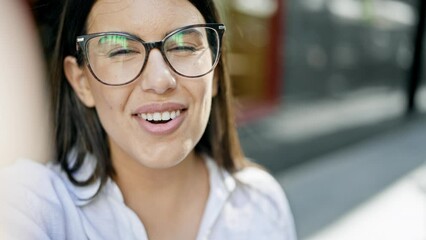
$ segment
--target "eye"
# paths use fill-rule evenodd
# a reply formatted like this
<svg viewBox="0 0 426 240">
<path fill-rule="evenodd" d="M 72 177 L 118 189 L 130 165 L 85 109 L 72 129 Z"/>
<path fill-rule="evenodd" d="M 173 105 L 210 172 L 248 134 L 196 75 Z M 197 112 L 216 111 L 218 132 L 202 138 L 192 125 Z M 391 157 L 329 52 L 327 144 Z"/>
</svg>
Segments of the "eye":
<svg viewBox="0 0 426 240">
<path fill-rule="evenodd" d="M 195 54 L 200 51 L 204 49 L 205 42 L 203 36 L 198 30 L 192 29 L 188 29 L 183 31 L 175 33 L 169 37 L 166 41 L 165 45 L 165 49 L 169 54 L 184 55 Z"/>
<path fill-rule="evenodd" d="M 124 56 L 128 56 L 133 54 L 137 54 L 140 52 L 132 49 L 114 49 L 110 51 L 109 50 L 108 57 L 113 58 L 111 57 Z"/>
<path fill-rule="evenodd" d="M 195 52 L 199 49 L 195 46 L 191 45 L 180 45 L 182 44 L 174 46 L 170 46 L 166 49 L 167 51 L 168 52 Z"/>
</svg>

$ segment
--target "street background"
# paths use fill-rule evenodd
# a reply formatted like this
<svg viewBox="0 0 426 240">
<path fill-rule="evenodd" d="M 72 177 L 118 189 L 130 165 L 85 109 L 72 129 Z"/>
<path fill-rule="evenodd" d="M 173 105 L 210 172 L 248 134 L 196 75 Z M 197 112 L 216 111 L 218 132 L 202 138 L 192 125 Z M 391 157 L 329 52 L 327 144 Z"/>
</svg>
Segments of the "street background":
<svg viewBox="0 0 426 240">
<path fill-rule="evenodd" d="M 237 94 L 241 104 L 239 132 L 247 156 L 262 164 L 274 174 L 285 190 L 293 212 L 299 238 L 312 240 L 369 239 L 426 239 L 426 92 L 424 74 L 419 75 L 420 85 L 416 88 L 415 107 L 411 114 L 407 114 L 408 89 L 415 53 L 415 38 L 420 16 L 418 12 L 420 1 L 412 0 L 311 0 L 262 1 L 258 0 L 242 1 L 221 1 L 225 6 L 228 35 L 231 43 L 230 68 Z M 421 71 L 426 66 L 421 62 Z"/>
</svg>

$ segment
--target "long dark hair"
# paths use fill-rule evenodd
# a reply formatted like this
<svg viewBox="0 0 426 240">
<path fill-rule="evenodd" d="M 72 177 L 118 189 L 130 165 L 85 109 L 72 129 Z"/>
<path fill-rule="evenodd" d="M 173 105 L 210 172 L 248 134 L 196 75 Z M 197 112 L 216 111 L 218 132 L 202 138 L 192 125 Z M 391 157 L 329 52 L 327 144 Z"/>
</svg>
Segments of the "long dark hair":
<svg viewBox="0 0 426 240">
<path fill-rule="evenodd" d="M 110 155 L 106 131 L 102 128 L 95 109 L 86 107 L 79 99 L 66 79 L 63 68 L 63 61 L 66 56 L 73 56 L 80 58 L 76 52 L 76 36 L 86 33 L 86 20 L 96 0 L 65 0 L 59 22 L 55 46 L 51 60 L 51 75 L 53 94 L 53 100 L 55 109 L 56 159 L 73 183 L 80 186 L 85 186 L 100 178 L 102 186 L 107 179 L 115 174 Z M 231 86 L 225 64 L 225 54 L 222 54 L 214 73 L 218 79 L 218 94 L 213 98 L 210 118 L 206 129 L 201 139 L 195 147 L 195 152 L 209 154 L 217 163 L 228 171 L 233 172 L 245 166 L 245 160 L 240 146 L 234 121 Z M 219 15 L 212 0 L 189 0 L 198 9 L 208 23 L 219 23 Z M 97 161 L 97 165 L 94 172 L 90 178 L 84 181 L 79 181 L 74 178 L 74 173 L 80 169 L 87 154 L 92 154 Z M 70 164 L 69 156 L 72 152 L 77 159 Z"/>
</svg>

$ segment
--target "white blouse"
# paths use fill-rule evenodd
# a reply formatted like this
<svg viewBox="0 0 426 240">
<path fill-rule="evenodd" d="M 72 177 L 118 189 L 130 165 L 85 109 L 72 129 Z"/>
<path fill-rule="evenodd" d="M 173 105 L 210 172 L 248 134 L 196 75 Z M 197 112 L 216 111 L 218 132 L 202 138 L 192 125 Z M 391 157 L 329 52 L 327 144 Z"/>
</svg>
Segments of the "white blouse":
<svg viewBox="0 0 426 240">
<path fill-rule="evenodd" d="M 0 239 L 51 239 L 55 240 L 62 239 L 80 240 L 84 239 L 99 240 L 117 239 L 130 240 L 134 239 L 147 240 L 148 238 L 143 224 L 134 212 L 125 205 L 122 194 L 116 184 L 110 178 L 98 195 L 94 199 L 89 198 L 97 191 L 99 184 L 82 187 L 75 186 L 69 180 L 64 172 L 56 165 L 47 166 L 28 160 L 20 160 L 13 165 L 0 170 Z M 213 160 L 206 158 L 210 182 L 210 191 L 206 207 L 198 234 L 197 240 L 239 240 L 277 240 L 295 240 L 296 236 L 291 212 L 287 200 L 281 187 L 271 175 L 257 168 L 249 167 L 232 175 L 217 166 Z M 81 180 L 88 176 L 93 168 L 94 161 L 87 162 L 75 177 Z"/>
</svg>

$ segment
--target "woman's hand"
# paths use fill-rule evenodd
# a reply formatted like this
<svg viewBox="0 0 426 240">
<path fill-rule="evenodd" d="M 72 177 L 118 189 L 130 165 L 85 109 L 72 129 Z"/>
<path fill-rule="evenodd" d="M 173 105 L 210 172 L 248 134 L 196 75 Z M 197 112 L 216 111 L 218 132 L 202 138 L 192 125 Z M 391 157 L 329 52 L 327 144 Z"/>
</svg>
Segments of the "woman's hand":
<svg viewBox="0 0 426 240">
<path fill-rule="evenodd" d="M 48 90 L 46 85 L 47 79 L 44 71 L 45 65 L 35 25 L 29 10 L 24 1 L 3 1 L 0 10 L 0 167 L 14 161 L 19 158 L 28 158 L 43 162 L 50 160 L 52 148 L 51 133 L 52 124 L 50 115 L 51 107 Z"/>
</svg>

